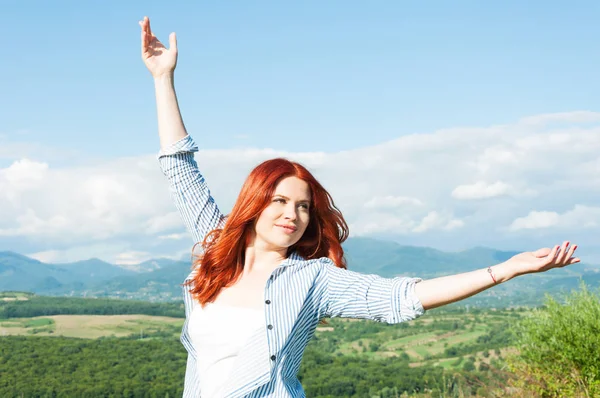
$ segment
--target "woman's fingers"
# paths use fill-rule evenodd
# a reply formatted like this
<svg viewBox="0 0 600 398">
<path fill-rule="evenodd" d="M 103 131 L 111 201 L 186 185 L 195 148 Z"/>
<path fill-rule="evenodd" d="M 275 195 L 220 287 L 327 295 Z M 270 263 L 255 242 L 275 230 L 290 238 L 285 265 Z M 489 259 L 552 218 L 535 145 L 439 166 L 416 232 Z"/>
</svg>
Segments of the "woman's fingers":
<svg viewBox="0 0 600 398">
<path fill-rule="evenodd" d="M 150 36 L 150 37 L 152 36 L 152 32 L 150 26 L 150 21 L 148 17 L 146 15 L 144 18 L 145 25 L 147 32 Z"/>
<path fill-rule="evenodd" d="M 175 32 L 174 32 L 169 35 L 169 50 L 175 51 L 176 53 L 177 49 L 177 41 Z"/>
<path fill-rule="evenodd" d="M 575 251 L 577 247 L 577 245 L 572 245 L 565 255 L 564 264 L 564 265 L 568 265 L 573 263 L 574 262 L 570 262 L 574 259 L 573 256 Z"/>
<path fill-rule="evenodd" d="M 555 263 L 558 252 L 560 248 L 558 245 L 553 247 L 546 260 L 546 263 L 547 265 Z"/>
<path fill-rule="evenodd" d="M 152 35 L 150 28 L 149 21 L 148 17 L 145 16 L 139 23 L 140 26 L 142 31 L 146 33 L 150 38 Z"/>
<path fill-rule="evenodd" d="M 573 258 L 574 253 L 577 248 L 577 245 L 573 245 L 569 246 L 570 242 L 566 241 L 560 246 L 556 246 L 554 251 L 556 251 L 554 259 L 552 256 L 552 252 L 549 258 L 551 259 L 550 264 L 554 267 L 563 267 L 580 261 L 580 258 Z"/>
<path fill-rule="evenodd" d="M 563 258 L 565 253 L 564 242 L 563 243 L 563 244 L 558 246 L 558 249 L 555 257 L 552 262 L 554 265 L 558 265 L 562 262 L 562 258 Z"/>
<path fill-rule="evenodd" d="M 566 240 L 563 244 L 561 249 L 560 264 L 563 265 L 569 260 L 572 255 L 573 251 L 572 252 L 574 245 L 573 245 L 569 247 L 570 242 Z"/>
<path fill-rule="evenodd" d="M 141 33 L 141 50 L 143 55 L 146 51 L 147 53 L 147 45 L 146 34 L 144 30 L 142 28 Z"/>
<path fill-rule="evenodd" d="M 142 52 L 148 51 L 147 50 L 147 46 L 148 48 L 150 36 L 148 34 L 146 18 L 148 17 L 144 17 L 144 19 L 140 21 L 139 20 L 139 24 L 141 29 L 141 36 Z"/>
</svg>

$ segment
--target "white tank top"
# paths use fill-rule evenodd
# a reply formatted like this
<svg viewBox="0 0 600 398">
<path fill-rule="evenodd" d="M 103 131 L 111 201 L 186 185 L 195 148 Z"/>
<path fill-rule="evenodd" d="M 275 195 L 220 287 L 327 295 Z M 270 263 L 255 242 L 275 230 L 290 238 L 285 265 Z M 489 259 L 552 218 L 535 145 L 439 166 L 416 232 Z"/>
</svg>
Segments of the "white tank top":
<svg viewBox="0 0 600 398">
<path fill-rule="evenodd" d="M 233 365 L 240 351 L 244 346 L 249 337 L 258 330 L 265 327 L 264 316 L 264 311 L 262 310 L 209 303 L 203 308 L 199 305 L 195 307 L 191 314 L 188 324 L 188 329 L 191 341 L 197 353 L 197 369 L 200 381 L 202 398 L 220 398 L 224 396 L 223 390 L 232 370 Z"/>
</svg>

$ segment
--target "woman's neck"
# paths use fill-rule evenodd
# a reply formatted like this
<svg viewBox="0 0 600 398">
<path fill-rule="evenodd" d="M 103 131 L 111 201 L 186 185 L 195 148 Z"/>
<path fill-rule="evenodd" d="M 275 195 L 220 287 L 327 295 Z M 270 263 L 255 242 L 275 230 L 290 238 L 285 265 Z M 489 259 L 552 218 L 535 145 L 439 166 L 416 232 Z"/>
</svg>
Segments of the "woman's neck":
<svg viewBox="0 0 600 398">
<path fill-rule="evenodd" d="M 252 272 L 253 270 L 260 271 L 274 268 L 287 258 L 287 248 L 282 248 L 278 249 L 270 248 L 263 242 L 258 242 L 255 238 L 246 246 L 245 253 L 244 273 Z"/>
</svg>

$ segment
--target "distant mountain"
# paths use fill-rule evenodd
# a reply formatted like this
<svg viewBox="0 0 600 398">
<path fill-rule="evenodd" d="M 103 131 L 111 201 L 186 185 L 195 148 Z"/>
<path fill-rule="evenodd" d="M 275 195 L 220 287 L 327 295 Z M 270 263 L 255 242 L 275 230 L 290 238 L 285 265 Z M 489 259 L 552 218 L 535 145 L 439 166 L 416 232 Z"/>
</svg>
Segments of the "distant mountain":
<svg viewBox="0 0 600 398">
<path fill-rule="evenodd" d="M 553 279 L 545 284 L 545 287 L 554 291 L 556 290 L 567 291 L 573 290 L 578 288 L 581 282 L 583 282 L 589 286 L 596 287 L 600 286 L 600 273 L 595 272 L 593 273 L 589 273 L 579 276 L 570 276 L 562 278 Z"/>
<path fill-rule="evenodd" d="M 48 295 L 127 298 L 154 301 L 181 300 L 181 285 L 191 268 L 190 260 L 181 261 L 159 258 L 124 267 L 111 264 L 98 259 L 93 259 L 66 264 L 46 264 L 13 252 L 0 252 L 0 290 L 16 290 Z M 349 238 L 344 245 L 349 270 L 365 273 L 376 274 L 386 277 L 405 276 L 416 276 L 427 279 L 439 276 L 467 272 L 503 262 L 518 253 L 482 247 L 476 247 L 465 251 L 452 253 L 425 247 L 406 246 L 395 242 L 366 238 Z M 580 279 L 592 286 L 600 286 L 600 266 L 577 264 L 561 269 L 553 270 L 547 273 L 524 276 L 485 292 L 467 301 L 476 305 L 508 306 L 522 304 L 540 304 L 545 293 L 562 292 L 578 288 Z"/>
<path fill-rule="evenodd" d="M 157 259 L 153 259 L 137 264 L 125 265 L 121 264 L 119 267 L 138 273 L 145 272 L 149 272 L 157 270 L 163 268 L 167 268 L 174 265 L 179 262 L 170 259 L 162 258 Z"/>
<path fill-rule="evenodd" d="M 90 280 L 105 280 L 124 275 L 133 275 L 137 272 L 127 269 L 126 268 L 108 263 L 96 258 L 90 258 L 92 259 L 77 262 L 60 264 L 54 264 L 54 266 L 68 271 L 80 277 L 86 276 L 85 277 Z"/>
<path fill-rule="evenodd" d="M 52 278 L 59 283 L 73 280 L 74 276 L 67 270 L 50 264 L 45 264 L 41 262 L 13 252 L 0 252 L 0 290 L 12 290 L 31 291 L 35 292 L 38 286 L 43 285 L 47 283 L 46 278 Z"/>
<path fill-rule="evenodd" d="M 428 277 L 468 271 L 497 264 L 507 260 L 518 253 L 500 251 L 488 248 L 478 247 L 466 251 L 455 253 L 445 252 L 426 247 L 404 246 L 394 242 L 365 238 L 350 238 L 344 245 L 349 268 L 358 272 L 374 273 L 387 277 L 402 275 L 409 275 L 423 277 Z"/>
<path fill-rule="evenodd" d="M 132 298 L 156 301 L 168 300 L 174 298 L 180 298 L 182 293 L 182 289 L 181 285 L 192 269 L 190 262 L 172 261 L 170 264 L 162 263 L 164 266 L 150 272 L 141 273 L 134 275 L 121 276 L 113 278 L 105 282 L 92 284 L 88 286 L 88 291 L 93 295 L 108 296 L 122 298 Z"/>
<path fill-rule="evenodd" d="M 49 264 L 12 252 L 0 252 L 0 290 L 14 290 L 29 291 L 37 293 L 44 293 L 64 288 L 81 286 L 98 281 L 105 281 L 118 276 L 133 275 L 133 272 L 97 259 L 93 259 L 71 263 L 59 264 Z"/>
</svg>

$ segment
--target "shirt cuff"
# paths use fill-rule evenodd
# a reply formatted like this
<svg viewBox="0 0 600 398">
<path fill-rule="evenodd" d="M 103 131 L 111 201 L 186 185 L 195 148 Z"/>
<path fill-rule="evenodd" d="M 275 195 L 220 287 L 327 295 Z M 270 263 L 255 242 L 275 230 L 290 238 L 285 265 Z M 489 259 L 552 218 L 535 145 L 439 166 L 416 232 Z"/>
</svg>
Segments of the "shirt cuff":
<svg viewBox="0 0 600 398">
<path fill-rule="evenodd" d="M 391 317 L 388 322 L 393 323 L 403 322 L 415 319 L 419 317 L 425 313 L 423 305 L 415 293 L 415 287 L 416 283 L 421 282 L 422 278 L 412 278 L 401 277 L 397 278 L 394 278 L 392 286 L 392 306 Z"/>
<path fill-rule="evenodd" d="M 166 148 L 160 150 L 157 156 L 158 160 L 159 159 L 164 156 L 174 155 L 176 154 L 190 152 L 197 152 L 198 148 L 196 144 L 189 134 L 187 136 L 177 141 Z"/>
</svg>

